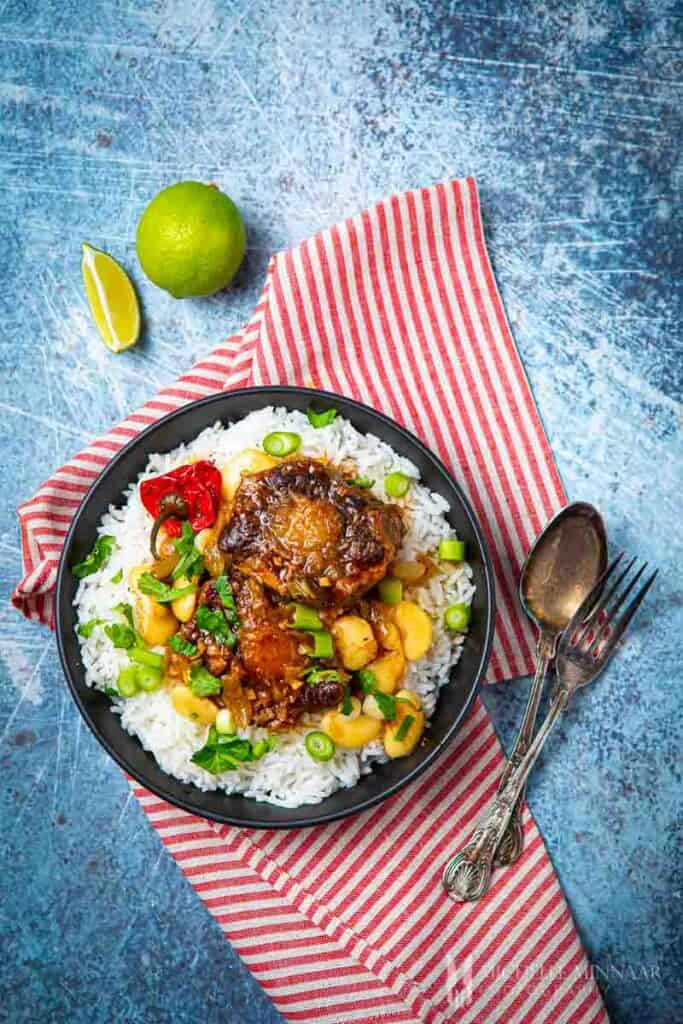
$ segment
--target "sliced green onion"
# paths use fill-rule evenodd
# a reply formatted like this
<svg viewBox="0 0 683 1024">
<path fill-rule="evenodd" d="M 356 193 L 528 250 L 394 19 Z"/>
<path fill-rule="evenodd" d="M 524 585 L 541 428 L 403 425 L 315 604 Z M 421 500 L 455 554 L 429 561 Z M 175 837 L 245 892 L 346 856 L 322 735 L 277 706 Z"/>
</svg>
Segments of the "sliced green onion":
<svg viewBox="0 0 683 1024">
<path fill-rule="evenodd" d="M 392 695 L 384 693 L 379 690 L 375 690 L 372 695 L 377 705 L 385 720 L 390 721 L 394 721 L 397 715 L 396 706 L 396 698 Z"/>
<path fill-rule="evenodd" d="M 360 476 L 346 480 L 351 485 L 363 489 L 370 489 L 374 484 L 375 481 L 366 476 Z"/>
<path fill-rule="evenodd" d="M 455 631 L 465 631 L 468 627 L 471 616 L 471 607 L 462 603 L 458 603 L 448 607 L 445 612 L 444 617 L 445 625 L 447 629 Z"/>
<path fill-rule="evenodd" d="M 163 677 L 163 673 L 161 669 L 157 669 L 147 666 L 137 664 L 136 669 L 137 682 L 139 689 L 145 692 L 152 692 L 158 689 L 161 685 Z"/>
<path fill-rule="evenodd" d="M 465 560 L 465 545 L 464 541 L 453 539 L 447 539 L 440 542 L 438 548 L 438 555 L 441 560 L 459 562 Z"/>
<path fill-rule="evenodd" d="M 276 457 L 284 457 L 298 450 L 301 444 L 301 439 L 300 435 L 290 432 L 272 432 L 265 437 L 263 441 L 263 449 L 270 455 Z"/>
<path fill-rule="evenodd" d="M 403 599 L 403 583 L 397 578 L 386 577 L 378 583 L 378 590 L 381 601 L 388 605 L 396 605 Z"/>
<path fill-rule="evenodd" d="M 299 630 L 310 631 L 323 630 L 323 624 L 316 609 L 299 603 L 293 603 L 294 615 L 292 627 Z"/>
<path fill-rule="evenodd" d="M 334 650 L 332 635 L 327 631 L 311 632 L 314 643 L 311 657 L 324 659 L 333 657 Z"/>
<path fill-rule="evenodd" d="M 351 700 L 350 689 L 348 685 L 344 688 L 342 704 L 342 714 L 348 716 L 352 713 L 353 709 L 353 705 Z"/>
<path fill-rule="evenodd" d="M 403 741 L 406 737 L 412 725 L 415 721 L 415 717 L 412 715 L 407 715 L 402 721 L 394 737 L 395 740 L 399 742 Z"/>
<path fill-rule="evenodd" d="M 374 671 L 370 669 L 361 669 L 357 675 L 362 691 L 367 694 L 371 693 L 376 688 L 376 675 Z"/>
<path fill-rule="evenodd" d="M 128 651 L 129 656 L 133 662 L 156 669 L 162 669 L 164 664 L 164 659 L 163 655 L 150 651 L 135 647 L 131 647 Z"/>
<path fill-rule="evenodd" d="M 269 751 L 269 744 L 267 740 L 261 739 L 254 744 L 252 748 L 252 755 L 255 760 L 257 760 L 264 756 L 265 753 Z"/>
<path fill-rule="evenodd" d="M 130 665 L 123 668 L 119 673 L 117 680 L 117 686 L 120 697 L 129 698 L 135 695 L 138 691 L 137 665 Z"/>
<path fill-rule="evenodd" d="M 231 735 L 235 733 L 235 724 L 233 715 L 229 708 L 221 708 L 217 714 L 215 722 L 215 727 L 218 733 L 222 735 Z"/>
<path fill-rule="evenodd" d="M 117 584 L 121 582 L 123 578 L 123 570 L 119 569 L 110 579 L 110 583 Z"/>
<path fill-rule="evenodd" d="M 335 750 L 335 746 L 333 740 L 325 733 L 321 731 L 314 731 L 307 734 L 305 738 L 305 746 L 307 751 L 312 758 L 319 762 L 324 762 L 328 761 L 334 756 Z"/>
<path fill-rule="evenodd" d="M 405 496 L 409 489 L 411 484 L 411 480 L 406 474 L 397 471 L 389 474 L 385 479 L 385 490 L 388 496 L 395 498 L 400 498 Z"/>
</svg>

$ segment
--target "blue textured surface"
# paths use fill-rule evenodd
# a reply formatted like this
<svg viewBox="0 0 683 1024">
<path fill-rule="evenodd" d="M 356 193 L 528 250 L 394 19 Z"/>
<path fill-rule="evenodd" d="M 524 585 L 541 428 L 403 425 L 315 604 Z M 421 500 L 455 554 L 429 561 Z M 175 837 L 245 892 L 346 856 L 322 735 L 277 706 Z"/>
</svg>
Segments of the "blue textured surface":
<svg viewBox="0 0 683 1024">
<path fill-rule="evenodd" d="M 18 1021 L 121 1022 L 269 1022 L 280 1019 L 226 943 L 144 820 L 120 772 L 91 739 L 65 690 L 51 636 L 20 619 L 7 602 L 20 570 L 15 508 L 54 468 L 249 318 L 270 253 L 392 191 L 467 172 L 477 176 L 497 280 L 569 494 L 595 502 L 605 513 L 613 542 L 658 562 L 665 572 L 617 663 L 600 684 L 577 701 L 532 781 L 529 798 L 616 1022 L 651 1023 L 682 1020 L 681 877 L 681 375 L 680 318 L 681 220 L 681 9 L 671 2 L 467 3 L 218 2 L 177 0 L 125 4 L 0 0 L 0 232 L 2 260 L 0 378 L 3 449 L 0 464 L 0 718 L 2 785 L 0 1018 Z M 134 228 L 144 204 L 162 185 L 187 176 L 218 183 L 242 207 L 249 229 L 249 257 L 235 289 L 210 299 L 177 303 L 143 279 L 134 254 Z M 88 317 L 78 269 L 82 239 L 111 251 L 131 269 L 144 305 L 146 333 L 139 348 L 115 359 L 104 350 Z M 521 715 L 527 682 L 493 688 L 484 697 L 506 744 Z"/>
</svg>

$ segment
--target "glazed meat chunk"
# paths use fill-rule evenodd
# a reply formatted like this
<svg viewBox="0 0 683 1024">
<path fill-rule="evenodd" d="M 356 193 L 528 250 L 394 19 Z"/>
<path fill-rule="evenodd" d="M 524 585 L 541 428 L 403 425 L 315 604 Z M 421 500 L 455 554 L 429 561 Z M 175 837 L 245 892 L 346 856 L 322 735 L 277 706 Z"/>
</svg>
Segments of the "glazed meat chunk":
<svg viewBox="0 0 683 1024">
<path fill-rule="evenodd" d="M 275 467 L 244 478 L 236 494 L 230 518 L 219 539 L 219 548 L 242 573 L 254 577 L 281 595 L 321 607 L 352 602 L 383 578 L 402 541 L 404 529 L 400 508 L 381 502 L 346 481 L 341 474 L 314 460 L 301 458 L 286 461 Z"/>
<path fill-rule="evenodd" d="M 341 700 L 343 692 L 342 683 L 334 682 L 315 686 L 306 684 L 301 678 L 310 663 L 306 653 L 308 639 L 306 635 L 290 628 L 290 614 L 285 604 L 275 605 L 258 579 L 233 571 L 230 577 L 240 621 L 240 658 L 246 680 L 246 693 L 250 706 L 250 720 L 258 724 L 276 728 L 292 725 L 303 711 L 333 706 Z"/>
</svg>

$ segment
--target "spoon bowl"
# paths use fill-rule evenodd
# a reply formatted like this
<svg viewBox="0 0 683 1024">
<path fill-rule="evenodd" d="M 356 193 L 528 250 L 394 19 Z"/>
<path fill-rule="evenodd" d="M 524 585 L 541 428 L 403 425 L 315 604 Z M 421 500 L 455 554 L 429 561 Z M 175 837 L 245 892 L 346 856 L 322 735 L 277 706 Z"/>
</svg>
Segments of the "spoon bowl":
<svg viewBox="0 0 683 1024">
<path fill-rule="evenodd" d="M 607 540 L 604 522 L 598 511 L 589 503 L 577 502 L 564 507 L 547 525 L 535 542 L 526 559 L 521 573 L 519 595 L 523 608 L 542 633 L 557 635 L 565 629 L 572 616 L 595 585 L 607 565 Z"/>
</svg>

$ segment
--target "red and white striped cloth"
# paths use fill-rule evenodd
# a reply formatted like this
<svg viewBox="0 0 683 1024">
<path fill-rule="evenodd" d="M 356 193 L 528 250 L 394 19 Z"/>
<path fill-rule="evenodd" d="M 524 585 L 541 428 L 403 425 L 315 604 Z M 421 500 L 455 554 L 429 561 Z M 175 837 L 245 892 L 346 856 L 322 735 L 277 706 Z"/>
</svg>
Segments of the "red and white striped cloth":
<svg viewBox="0 0 683 1024">
<path fill-rule="evenodd" d="M 397 195 L 273 258 L 255 314 L 247 326 L 129 418 L 62 467 L 19 511 L 26 576 L 14 591 L 13 602 L 27 617 L 51 624 L 57 563 L 68 524 L 87 487 L 114 452 L 146 425 L 183 404 L 221 389 L 275 383 L 312 384 L 365 401 L 405 424 L 438 453 L 466 489 L 489 542 L 496 574 L 498 618 L 489 682 L 526 674 L 532 669 L 532 638 L 515 601 L 515 583 L 524 554 L 542 525 L 564 502 L 563 489 L 505 316 L 485 248 L 475 182 L 467 178 Z M 608 1017 L 534 819 L 525 811 L 526 849 L 517 865 L 498 874 L 487 897 L 473 905 L 455 905 L 446 898 L 439 881 L 443 863 L 466 837 L 496 788 L 503 756 L 487 713 L 479 700 L 453 746 L 420 780 L 377 808 L 338 823 L 303 831 L 243 831 L 210 823 L 175 809 L 136 785 L 135 792 L 161 838 L 247 965 L 288 1020 L 332 1024 L 351 1022 L 524 1024 L 602 1022 Z"/>
</svg>

